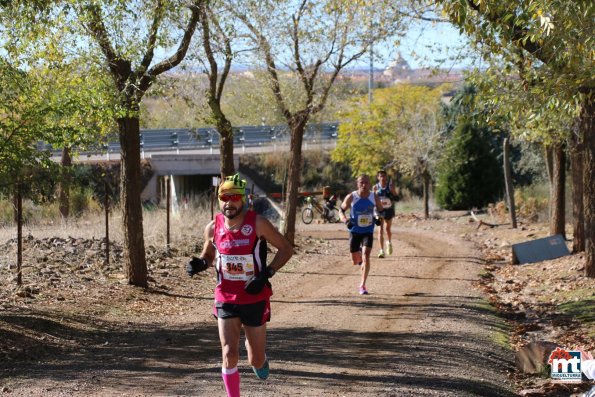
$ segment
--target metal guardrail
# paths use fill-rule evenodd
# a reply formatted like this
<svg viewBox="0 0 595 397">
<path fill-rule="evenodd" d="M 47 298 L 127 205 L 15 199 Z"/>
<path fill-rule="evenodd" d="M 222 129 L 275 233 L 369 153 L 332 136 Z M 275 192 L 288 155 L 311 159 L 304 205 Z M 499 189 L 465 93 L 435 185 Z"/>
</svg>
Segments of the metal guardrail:
<svg viewBox="0 0 595 397">
<path fill-rule="evenodd" d="M 219 133 L 213 128 L 198 128 L 196 129 L 141 129 L 140 136 L 141 151 L 173 151 L 209 149 L 219 148 Z M 264 145 L 285 144 L 289 143 L 290 134 L 287 126 L 243 126 L 234 128 L 234 145 L 242 147 L 255 147 Z M 308 125 L 304 134 L 304 143 L 318 144 L 337 140 L 338 123 L 321 123 Z M 120 145 L 118 141 L 113 140 L 101 144 L 84 151 L 80 154 L 97 153 L 120 153 Z M 60 149 L 56 149 L 39 141 L 38 150 L 49 150 L 56 155 L 60 154 Z"/>
</svg>

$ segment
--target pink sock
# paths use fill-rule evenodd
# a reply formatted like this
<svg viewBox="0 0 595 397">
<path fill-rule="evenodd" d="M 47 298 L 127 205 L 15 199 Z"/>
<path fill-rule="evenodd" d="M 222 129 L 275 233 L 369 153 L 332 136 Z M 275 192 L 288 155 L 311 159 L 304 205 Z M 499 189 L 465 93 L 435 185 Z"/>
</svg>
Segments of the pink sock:
<svg viewBox="0 0 595 397">
<path fill-rule="evenodd" d="M 222 368 L 222 376 L 223 380 L 227 393 L 227 397 L 240 397 L 240 376 L 237 367 L 228 369 L 226 368 Z"/>
</svg>

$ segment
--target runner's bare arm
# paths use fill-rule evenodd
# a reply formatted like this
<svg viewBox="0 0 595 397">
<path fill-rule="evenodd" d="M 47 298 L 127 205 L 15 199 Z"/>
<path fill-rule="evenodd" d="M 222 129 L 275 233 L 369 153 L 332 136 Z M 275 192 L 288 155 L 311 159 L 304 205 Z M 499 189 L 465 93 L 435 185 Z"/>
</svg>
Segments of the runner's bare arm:
<svg viewBox="0 0 595 397">
<path fill-rule="evenodd" d="M 263 238 L 277 249 L 277 252 L 269 264 L 268 267 L 272 268 L 275 272 L 277 271 L 286 264 L 293 254 L 293 248 L 289 241 L 271 224 L 269 220 L 262 216 L 258 215 L 256 219 L 256 232 L 259 237 Z"/>
<path fill-rule="evenodd" d="M 214 221 L 210 221 L 205 228 L 204 233 L 204 245 L 200 257 L 206 260 L 209 266 L 212 266 L 216 253 L 215 249 L 213 245 L 214 225 Z"/>
<path fill-rule="evenodd" d="M 381 201 L 378 195 L 375 195 L 375 203 L 378 214 L 382 214 L 381 217 L 384 217 L 382 216 L 384 213 L 384 209 Z"/>
<path fill-rule="evenodd" d="M 349 209 L 351 207 L 352 199 L 352 193 L 349 193 L 345 198 L 342 203 L 340 207 L 340 219 L 342 222 L 346 222 L 347 218 L 346 219 L 345 211 Z"/>
<path fill-rule="evenodd" d="M 391 194 L 395 197 L 399 196 L 397 190 L 393 182 L 392 181 L 389 183 Z"/>
</svg>

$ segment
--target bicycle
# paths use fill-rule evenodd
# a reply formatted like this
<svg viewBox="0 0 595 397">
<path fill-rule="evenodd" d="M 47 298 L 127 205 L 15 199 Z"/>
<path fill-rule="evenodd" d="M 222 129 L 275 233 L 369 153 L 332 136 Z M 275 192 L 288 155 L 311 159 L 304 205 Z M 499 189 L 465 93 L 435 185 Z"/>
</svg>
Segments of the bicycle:
<svg viewBox="0 0 595 397">
<path fill-rule="evenodd" d="M 305 199 L 306 204 L 302 211 L 302 220 L 304 224 L 311 224 L 314 218 L 315 211 L 319 213 L 322 219 L 326 222 L 332 223 L 336 223 L 340 222 L 338 211 L 339 210 L 335 208 L 329 209 L 326 215 L 324 209 L 316 199 L 315 197 L 311 196 L 307 196 Z"/>
</svg>

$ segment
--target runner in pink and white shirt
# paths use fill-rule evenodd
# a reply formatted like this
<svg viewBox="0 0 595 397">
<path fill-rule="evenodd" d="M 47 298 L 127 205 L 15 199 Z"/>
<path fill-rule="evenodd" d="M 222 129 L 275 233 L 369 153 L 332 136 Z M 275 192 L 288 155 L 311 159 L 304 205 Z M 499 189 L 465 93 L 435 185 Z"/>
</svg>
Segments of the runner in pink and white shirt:
<svg viewBox="0 0 595 397">
<path fill-rule="evenodd" d="M 187 264 L 186 271 L 191 276 L 214 265 L 217 273 L 217 282 L 213 312 L 218 321 L 219 334 L 222 350 L 222 377 L 229 397 L 240 397 L 240 376 L 238 370 L 240 336 L 242 328 L 246 336 L 246 345 L 249 362 L 258 378 L 267 380 L 269 373 L 269 366 L 265 351 L 266 343 L 266 324 L 270 319 L 270 300 L 272 289 L 269 280 L 292 256 L 293 248 L 287 239 L 265 218 L 250 210 L 245 209 L 246 196 L 245 191 L 246 182 L 237 174 L 225 179 L 218 189 L 219 204 L 221 212 L 205 228 L 205 244 L 199 258 L 194 258 Z M 278 250 L 267 267 L 266 263 L 267 241 Z"/>
</svg>

